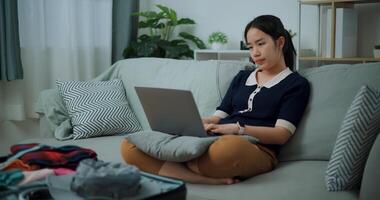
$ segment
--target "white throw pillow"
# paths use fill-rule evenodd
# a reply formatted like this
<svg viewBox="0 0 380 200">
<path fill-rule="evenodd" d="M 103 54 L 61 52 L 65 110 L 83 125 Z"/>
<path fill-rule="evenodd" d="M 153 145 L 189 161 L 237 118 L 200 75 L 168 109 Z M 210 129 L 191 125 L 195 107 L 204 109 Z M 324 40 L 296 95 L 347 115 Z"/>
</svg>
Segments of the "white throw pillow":
<svg viewBox="0 0 380 200">
<path fill-rule="evenodd" d="M 119 134 L 136 132 L 142 130 L 141 126 L 128 104 L 122 81 L 115 79 L 117 80 L 92 82 L 78 81 L 56 81 L 57 86 L 67 110 L 73 127 L 72 139 L 76 139 Z"/>
<path fill-rule="evenodd" d="M 380 91 L 371 88 L 367 86 L 363 86 L 355 96 L 352 103 L 343 120 L 327 169 L 325 178 L 326 186 L 329 191 L 336 191 L 359 188 L 365 166 L 369 153 L 378 133 L 380 132 Z"/>
</svg>

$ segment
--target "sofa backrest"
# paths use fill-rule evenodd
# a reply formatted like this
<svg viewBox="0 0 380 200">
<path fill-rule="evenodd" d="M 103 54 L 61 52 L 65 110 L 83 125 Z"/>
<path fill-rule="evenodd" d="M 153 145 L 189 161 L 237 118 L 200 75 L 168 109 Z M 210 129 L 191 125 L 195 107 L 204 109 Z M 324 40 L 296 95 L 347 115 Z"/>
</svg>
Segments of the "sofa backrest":
<svg viewBox="0 0 380 200">
<path fill-rule="evenodd" d="M 365 169 L 363 175 L 361 184 L 360 195 L 359 199 L 362 200 L 374 199 L 378 199 L 380 196 L 380 192 L 379 188 L 380 182 L 380 174 L 378 170 L 379 170 L 380 162 L 380 135 L 379 133 L 376 139 L 376 140 L 371 149 L 371 151 L 367 160 Z"/>
<path fill-rule="evenodd" d="M 128 100 L 137 117 L 142 125 L 144 130 L 150 129 L 149 125 L 142 107 L 139 101 L 134 88 L 135 86 L 152 87 L 158 87 L 176 89 L 190 90 L 193 94 L 196 103 L 201 116 L 208 116 L 213 114 L 216 108 L 220 103 L 232 79 L 240 70 L 244 69 L 247 63 L 234 61 L 204 61 L 182 60 L 151 58 L 139 58 L 137 59 L 128 59 L 119 61 L 114 64 L 112 71 L 103 74 L 103 76 L 111 76 L 122 80 L 126 90 Z M 102 80 L 102 77 L 97 78 Z"/>
<path fill-rule="evenodd" d="M 299 73 L 308 79 L 311 85 L 311 98 L 305 114 L 302 121 L 298 127 L 294 136 L 282 149 L 278 158 L 283 161 L 290 160 L 329 160 L 339 130 L 344 117 L 354 97 L 362 85 L 368 85 L 376 88 L 380 88 L 380 63 L 368 63 L 366 64 L 354 64 L 356 65 L 342 64 L 328 65 L 320 67 L 307 69 Z"/>
</svg>

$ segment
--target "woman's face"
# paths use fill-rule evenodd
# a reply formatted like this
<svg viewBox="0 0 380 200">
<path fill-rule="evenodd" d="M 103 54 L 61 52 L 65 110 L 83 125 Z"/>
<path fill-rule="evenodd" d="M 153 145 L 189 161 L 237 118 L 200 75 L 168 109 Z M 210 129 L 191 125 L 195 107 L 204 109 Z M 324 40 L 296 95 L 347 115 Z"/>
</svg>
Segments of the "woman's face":
<svg viewBox="0 0 380 200">
<path fill-rule="evenodd" d="M 282 48 L 284 43 L 284 39 L 285 38 L 281 37 L 275 41 L 271 37 L 271 36 L 256 28 L 251 28 L 247 33 L 247 46 L 250 51 L 250 55 L 253 60 L 258 66 L 260 69 L 265 70 L 274 69 L 272 68 L 278 67 L 282 68 L 284 57 L 283 59 Z"/>
</svg>

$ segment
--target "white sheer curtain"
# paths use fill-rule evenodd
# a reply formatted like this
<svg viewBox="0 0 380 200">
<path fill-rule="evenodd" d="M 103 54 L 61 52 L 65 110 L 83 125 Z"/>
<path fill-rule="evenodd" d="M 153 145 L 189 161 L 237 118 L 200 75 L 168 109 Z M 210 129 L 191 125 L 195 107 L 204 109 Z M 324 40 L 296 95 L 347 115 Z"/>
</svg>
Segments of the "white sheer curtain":
<svg viewBox="0 0 380 200">
<path fill-rule="evenodd" d="M 28 117 L 35 117 L 34 108 L 35 103 L 41 90 L 51 88 L 55 88 L 55 80 L 89 80 L 98 75 L 111 65 L 112 10 L 112 0 L 18 0 L 21 55 L 24 71 L 24 80 L 5 82 L 0 82 L 0 120 L 22 120 Z"/>
</svg>

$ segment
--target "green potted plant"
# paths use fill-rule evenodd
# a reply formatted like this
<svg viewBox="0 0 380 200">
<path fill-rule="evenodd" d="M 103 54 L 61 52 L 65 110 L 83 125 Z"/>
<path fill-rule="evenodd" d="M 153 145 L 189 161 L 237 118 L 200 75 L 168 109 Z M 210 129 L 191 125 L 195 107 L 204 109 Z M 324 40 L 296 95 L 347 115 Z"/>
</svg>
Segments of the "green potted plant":
<svg viewBox="0 0 380 200">
<path fill-rule="evenodd" d="M 374 48 L 373 53 L 375 58 L 380 58 L 380 45 L 375 45 Z"/>
<path fill-rule="evenodd" d="M 206 47 L 203 41 L 197 37 L 187 32 L 180 32 L 173 40 L 173 33 L 176 28 L 181 25 L 192 25 L 196 23 L 193 20 L 188 18 L 177 18 L 177 14 L 175 10 L 162 5 L 156 5 L 160 12 L 150 11 L 133 13 L 132 16 L 139 16 L 144 19 L 138 22 L 138 28 L 147 30 L 148 34 L 143 34 L 138 37 L 137 41 L 132 41 L 127 48 L 124 49 L 123 54 L 124 58 L 145 57 L 159 57 L 179 59 L 184 58 L 193 58 L 193 50 L 189 47 L 188 41 L 192 42 L 200 49 L 205 49 Z"/>
<path fill-rule="evenodd" d="M 297 33 L 292 31 L 290 28 L 288 31 L 291 38 L 292 40 L 297 34 Z"/>
<path fill-rule="evenodd" d="M 210 34 L 208 38 L 208 43 L 211 44 L 211 48 L 215 50 L 219 50 L 223 48 L 223 45 L 227 43 L 228 41 L 227 35 L 222 32 L 218 31 Z"/>
</svg>

